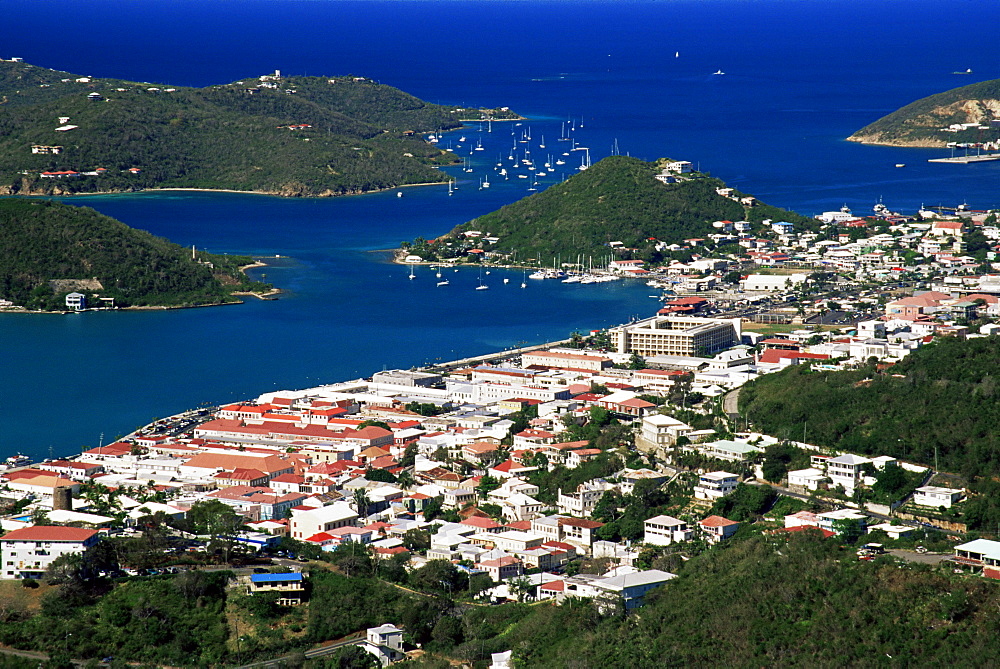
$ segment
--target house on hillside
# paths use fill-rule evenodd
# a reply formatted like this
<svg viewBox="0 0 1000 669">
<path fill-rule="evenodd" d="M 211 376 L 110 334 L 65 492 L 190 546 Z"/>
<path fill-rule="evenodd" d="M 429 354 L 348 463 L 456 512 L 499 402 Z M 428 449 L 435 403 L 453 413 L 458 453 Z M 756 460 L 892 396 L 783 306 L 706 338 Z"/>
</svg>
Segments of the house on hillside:
<svg viewBox="0 0 1000 669">
<path fill-rule="evenodd" d="M 277 602 L 279 606 L 296 606 L 302 602 L 305 591 L 304 575 L 300 573 L 268 573 L 266 574 L 251 574 L 247 591 L 250 595 L 275 592 L 280 593 Z"/>
</svg>

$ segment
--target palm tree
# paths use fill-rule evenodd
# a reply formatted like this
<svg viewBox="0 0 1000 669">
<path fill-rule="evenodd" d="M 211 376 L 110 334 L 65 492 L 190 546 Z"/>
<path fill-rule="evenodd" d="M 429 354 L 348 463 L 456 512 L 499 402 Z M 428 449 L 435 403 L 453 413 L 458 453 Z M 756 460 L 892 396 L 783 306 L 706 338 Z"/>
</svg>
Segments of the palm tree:
<svg viewBox="0 0 1000 669">
<path fill-rule="evenodd" d="M 371 502 L 367 495 L 367 491 L 361 488 L 358 489 L 353 492 L 353 499 L 358 513 L 361 518 L 366 518 L 368 514 L 368 509 L 371 505 Z"/>
</svg>

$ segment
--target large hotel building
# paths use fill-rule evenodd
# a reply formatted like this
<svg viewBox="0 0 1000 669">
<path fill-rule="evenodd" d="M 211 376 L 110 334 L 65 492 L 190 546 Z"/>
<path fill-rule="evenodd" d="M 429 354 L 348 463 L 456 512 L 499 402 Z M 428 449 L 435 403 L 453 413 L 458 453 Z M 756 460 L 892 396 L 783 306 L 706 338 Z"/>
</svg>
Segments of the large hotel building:
<svg viewBox="0 0 1000 669">
<path fill-rule="evenodd" d="M 730 348 L 740 342 L 741 332 L 741 319 L 718 319 L 672 316 L 658 316 L 650 319 L 613 328 L 608 332 L 618 353 L 634 353 L 644 357 L 662 355 L 685 356 L 707 356 Z"/>
</svg>

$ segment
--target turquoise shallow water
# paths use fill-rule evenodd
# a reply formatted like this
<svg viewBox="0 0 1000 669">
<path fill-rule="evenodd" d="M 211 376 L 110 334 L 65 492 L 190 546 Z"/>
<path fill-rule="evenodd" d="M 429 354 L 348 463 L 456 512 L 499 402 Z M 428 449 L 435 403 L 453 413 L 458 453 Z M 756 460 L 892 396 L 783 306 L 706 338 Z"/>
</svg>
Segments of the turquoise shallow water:
<svg viewBox="0 0 1000 669">
<path fill-rule="evenodd" d="M 719 0 L 635 3 L 346 2 L 253 0 L 239 3 L 162 0 L 95 3 L 69 0 L 57 12 L 30 0 L 8 0 L 0 55 L 83 74 L 202 86 L 268 72 L 368 75 L 434 102 L 510 106 L 532 117 L 535 158 L 565 149 L 557 141 L 564 118 L 583 119 L 577 137 L 599 160 L 617 143 L 623 154 L 686 159 L 766 201 L 810 214 L 847 204 L 862 213 L 878 200 L 908 212 L 924 204 L 999 206 L 1000 163 L 960 166 L 928 164 L 938 151 L 859 146 L 842 140 L 855 129 L 914 99 L 973 81 L 1000 77 L 1000 54 L 975 40 L 948 39 L 948 49 L 932 48 L 928 36 L 955 37 L 972 22 L 991 26 L 1000 16 L 1000 5 L 982 0 L 909 2 L 845 0 L 831 3 Z M 414 282 L 374 251 L 420 235 L 429 237 L 528 194 L 526 180 L 499 181 L 491 172 L 491 189 L 478 190 L 478 178 L 511 146 L 511 125 L 495 124 L 492 132 L 465 131 L 487 148 L 471 155 L 477 167 L 453 198 L 438 186 L 336 200 L 289 200 L 234 194 L 175 193 L 90 197 L 71 200 L 182 243 L 222 251 L 289 256 L 263 272 L 287 292 L 279 301 L 188 311 L 7 317 L 0 319 L 0 453 L 67 454 L 157 417 L 197 405 L 251 396 L 278 387 L 300 387 L 376 371 L 562 337 L 572 330 L 604 326 L 651 312 L 648 288 L 633 284 L 566 285 L 537 281 L 520 291 L 520 275 L 490 274 L 491 291 L 473 291 L 479 273 L 453 273 L 448 289 L 437 289 L 426 268 Z M 60 36 L 58 50 L 36 37 L 36 25 Z M 540 186 L 573 172 L 577 154 Z M 974 69 L 971 77 L 952 76 L 951 71 Z"/>
</svg>

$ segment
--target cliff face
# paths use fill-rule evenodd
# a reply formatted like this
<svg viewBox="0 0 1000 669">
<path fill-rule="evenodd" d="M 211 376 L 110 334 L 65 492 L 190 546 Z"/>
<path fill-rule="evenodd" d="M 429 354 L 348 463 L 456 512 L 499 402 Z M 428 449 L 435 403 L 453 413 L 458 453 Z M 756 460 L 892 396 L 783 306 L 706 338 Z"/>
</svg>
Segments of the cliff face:
<svg viewBox="0 0 1000 669">
<path fill-rule="evenodd" d="M 954 89 L 915 101 L 859 130 L 846 139 L 854 142 L 906 147 L 942 147 L 952 142 L 992 142 L 1000 139 L 1000 128 L 992 127 L 991 122 L 1000 118 L 1000 80 L 992 80 Z M 977 124 L 977 126 L 955 132 L 947 128 L 962 124 Z"/>
</svg>

